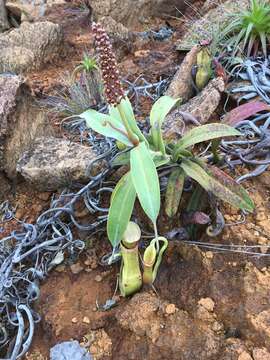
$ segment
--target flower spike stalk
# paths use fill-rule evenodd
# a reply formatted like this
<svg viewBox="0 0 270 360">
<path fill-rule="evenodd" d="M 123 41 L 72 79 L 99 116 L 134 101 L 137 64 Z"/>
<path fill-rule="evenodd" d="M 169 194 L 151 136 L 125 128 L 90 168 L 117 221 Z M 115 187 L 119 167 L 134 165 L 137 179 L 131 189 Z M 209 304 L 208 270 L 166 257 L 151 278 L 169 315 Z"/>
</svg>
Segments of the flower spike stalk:
<svg viewBox="0 0 270 360">
<path fill-rule="evenodd" d="M 101 72 L 104 85 L 104 94 L 106 99 L 109 104 L 117 108 L 120 114 L 123 123 L 126 129 L 129 139 L 135 146 L 138 145 L 138 139 L 133 133 L 121 104 L 121 100 L 125 98 L 125 94 L 120 81 L 119 75 L 119 71 L 117 67 L 117 63 L 108 34 L 99 23 L 92 23 L 92 29 L 95 39 L 96 45 L 96 49 L 98 54 L 99 60 L 99 64 Z"/>
</svg>

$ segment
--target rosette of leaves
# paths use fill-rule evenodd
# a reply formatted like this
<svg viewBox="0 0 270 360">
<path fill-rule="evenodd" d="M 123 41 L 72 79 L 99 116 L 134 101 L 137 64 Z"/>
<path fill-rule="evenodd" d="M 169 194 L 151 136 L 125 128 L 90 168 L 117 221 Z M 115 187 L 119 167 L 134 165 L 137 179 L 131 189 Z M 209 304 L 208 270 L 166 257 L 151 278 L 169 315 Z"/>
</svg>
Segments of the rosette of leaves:
<svg viewBox="0 0 270 360">
<path fill-rule="evenodd" d="M 169 182 L 170 189 L 167 189 L 166 212 L 169 216 L 173 216 L 177 211 L 185 178 L 189 177 L 196 181 L 208 192 L 237 208 L 250 212 L 254 210 L 254 206 L 245 189 L 222 171 L 215 167 L 211 166 L 194 156 L 191 148 L 198 143 L 228 136 L 236 136 L 241 135 L 237 130 L 225 124 L 216 123 L 199 126 L 191 130 L 186 134 L 175 144 L 166 144 L 163 138 L 161 127 L 166 116 L 179 101 L 168 96 L 164 96 L 155 102 L 150 113 L 150 132 L 147 136 L 141 132 L 137 124 L 131 104 L 128 98 L 123 98 L 118 105 L 109 106 L 109 114 L 103 114 L 91 109 L 86 111 L 80 115 L 91 129 L 105 136 L 113 138 L 126 145 L 126 152 L 118 154 L 113 165 L 129 164 L 130 169 L 120 180 L 112 193 L 107 226 L 108 237 L 113 247 L 118 246 L 130 220 L 136 198 L 138 198 L 142 208 L 153 224 L 157 248 L 158 242 L 157 220 L 160 209 L 160 191 L 158 169 L 165 165 L 172 165 L 172 173 Z"/>
<path fill-rule="evenodd" d="M 232 56 L 235 56 L 238 51 L 241 50 L 246 52 L 247 56 L 253 55 L 257 55 L 257 51 L 261 48 L 265 58 L 267 55 L 267 46 L 269 42 L 270 32 L 270 6 L 263 0 L 250 0 L 249 8 L 233 15 L 228 26 L 226 26 L 222 33 L 223 37 L 227 38 L 226 45 L 233 48 Z"/>
</svg>

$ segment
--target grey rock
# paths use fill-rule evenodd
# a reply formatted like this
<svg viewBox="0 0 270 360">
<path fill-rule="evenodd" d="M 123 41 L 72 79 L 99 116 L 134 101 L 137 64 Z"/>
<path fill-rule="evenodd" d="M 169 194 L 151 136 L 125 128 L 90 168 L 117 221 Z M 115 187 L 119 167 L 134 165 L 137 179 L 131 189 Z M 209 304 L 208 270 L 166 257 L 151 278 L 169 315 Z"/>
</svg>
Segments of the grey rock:
<svg viewBox="0 0 270 360">
<path fill-rule="evenodd" d="M 28 149 L 36 137 L 51 133 L 50 132 L 50 128 L 45 118 L 44 112 L 39 110 L 35 104 L 35 100 L 31 94 L 30 89 L 21 76 L 5 74 L 1 74 L 0 77 L 0 170 L 4 170 L 10 178 L 14 178 L 16 175 L 16 165 L 18 160 L 26 149 Z"/>
<path fill-rule="evenodd" d="M 46 21 L 42 22 L 30 23 L 23 22 L 20 27 L 9 32 L 0 35 L 0 46 L 1 50 L 0 55 L 0 72 L 5 72 L 9 71 L 17 73 L 23 72 L 27 70 L 40 68 L 42 65 L 55 59 L 63 49 L 63 35 L 61 27 L 59 25 Z"/>
<path fill-rule="evenodd" d="M 47 6 L 47 2 L 46 0 L 22 1 L 18 1 L 10 0 L 12 1 L 7 1 L 6 6 L 8 12 L 21 22 L 26 21 L 32 22 L 35 21 L 39 21 L 45 14 Z"/>
<path fill-rule="evenodd" d="M 270 360 L 270 354 L 267 350 L 266 348 L 255 348 L 253 351 L 252 356 L 253 354 L 253 359 L 256 360 Z"/>
<path fill-rule="evenodd" d="M 152 16 L 177 15 L 177 11 L 176 8 L 180 10 L 184 10 L 187 6 L 186 1 L 172 0 L 103 0 L 92 0 L 90 4 L 93 10 L 93 15 L 95 20 L 99 21 L 101 17 L 108 16 L 112 17 L 116 22 L 119 22 L 128 27 L 136 25 L 139 21 L 143 21 L 143 20 Z M 195 2 L 191 0 L 190 3 Z"/>
<path fill-rule="evenodd" d="M 215 36 L 215 33 L 229 24 L 230 20 L 231 20 L 230 15 L 237 13 L 239 9 L 243 10 L 247 9 L 250 3 L 250 0 L 228 0 L 213 8 L 209 7 L 207 8 L 211 9 L 203 16 L 198 19 L 193 20 L 189 20 L 189 24 L 186 24 L 187 31 L 183 37 L 178 41 L 176 43 L 176 50 L 188 50 L 198 43 L 199 40 L 208 40 Z M 215 1 L 216 5 L 219 2 Z"/>
<path fill-rule="evenodd" d="M 6 31 L 4 30 L 8 30 L 10 27 L 10 25 L 7 17 L 7 13 L 6 9 L 5 2 L 4 0 L 0 0 L 0 33 Z"/>
<path fill-rule="evenodd" d="M 78 341 L 67 341 L 58 344 L 51 348 L 50 353 L 50 360 L 93 360 L 92 356 L 82 347 L 80 345 Z"/>
<path fill-rule="evenodd" d="M 131 52 L 133 45 L 134 36 L 132 34 L 127 27 L 126 28 L 123 24 L 116 21 L 110 16 L 106 16 L 99 19 L 99 23 L 101 24 L 108 34 L 112 43 L 117 59 L 120 62 L 127 53 Z"/>
<path fill-rule="evenodd" d="M 86 182 L 90 179 L 87 170 L 90 162 L 96 158 L 96 155 L 90 147 L 81 145 L 61 138 L 49 137 L 42 137 L 37 139 L 30 150 L 25 153 L 19 161 L 17 167 L 17 171 L 22 174 L 23 177 L 41 190 L 56 190 L 67 186 L 74 182 Z M 100 171 L 104 164 L 102 160 L 101 162 L 95 162 L 91 170 L 91 175 L 95 175 Z"/>
</svg>

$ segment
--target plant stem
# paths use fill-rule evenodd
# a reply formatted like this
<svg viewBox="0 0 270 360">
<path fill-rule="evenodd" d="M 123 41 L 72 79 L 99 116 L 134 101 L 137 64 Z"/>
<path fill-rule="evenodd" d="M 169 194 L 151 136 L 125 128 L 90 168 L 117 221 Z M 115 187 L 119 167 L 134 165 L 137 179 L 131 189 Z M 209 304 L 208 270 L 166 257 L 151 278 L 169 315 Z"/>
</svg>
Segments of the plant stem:
<svg viewBox="0 0 270 360">
<path fill-rule="evenodd" d="M 126 118 L 125 112 L 123 110 L 121 104 L 118 104 L 117 107 L 119 111 L 121 118 L 125 127 L 127 131 L 129 140 L 131 141 L 134 146 L 137 146 L 139 143 L 138 139 L 134 136 L 134 135 Z"/>
</svg>

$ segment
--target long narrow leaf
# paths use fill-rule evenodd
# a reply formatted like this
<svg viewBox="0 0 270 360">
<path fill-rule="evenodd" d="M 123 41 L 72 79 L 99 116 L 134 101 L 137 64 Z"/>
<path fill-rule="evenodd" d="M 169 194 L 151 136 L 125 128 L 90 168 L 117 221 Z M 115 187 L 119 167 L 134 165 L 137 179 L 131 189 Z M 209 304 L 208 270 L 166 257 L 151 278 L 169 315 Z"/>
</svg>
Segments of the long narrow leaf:
<svg viewBox="0 0 270 360">
<path fill-rule="evenodd" d="M 176 168 L 176 169 L 172 171 L 169 177 L 166 191 L 165 200 L 165 210 L 166 214 L 168 217 L 172 217 L 176 215 L 180 202 L 184 185 L 185 175 L 184 171 L 180 168 Z"/>
<path fill-rule="evenodd" d="M 180 98 L 175 99 L 169 96 L 162 96 L 156 101 L 152 107 L 150 114 L 150 123 L 152 127 L 157 121 L 160 127 L 161 126 L 166 116 L 172 109 L 180 100 Z"/>
<path fill-rule="evenodd" d="M 236 125 L 239 122 L 249 118 L 249 117 L 254 115 L 262 111 L 270 111 L 270 106 L 267 104 L 261 101 L 253 101 L 246 103 L 239 106 L 233 109 L 226 114 L 222 120 L 223 122 L 232 126 Z"/>
<path fill-rule="evenodd" d="M 215 123 L 211 123 L 194 128 L 191 130 L 175 145 L 174 156 L 180 151 L 201 142 L 206 141 L 217 138 L 228 136 L 238 136 L 242 134 L 239 131 L 225 124 Z"/>
<path fill-rule="evenodd" d="M 128 98 L 126 97 L 122 99 L 120 103 L 117 107 L 119 109 L 120 107 L 122 111 L 124 116 L 125 116 L 128 123 L 133 133 L 136 134 L 140 141 L 143 141 L 147 143 L 147 141 L 146 139 L 139 128 L 136 121 L 132 106 Z M 122 116 L 119 113 L 120 117 Z"/>
<path fill-rule="evenodd" d="M 243 187 L 238 184 L 230 177 L 222 171 L 215 167 L 210 167 L 205 164 L 201 166 L 193 161 L 189 160 L 182 160 L 181 166 L 185 173 L 199 183 L 205 190 L 209 191 L 215 195 L 215 196 L 237 208 L 251 212 L 254 210 L 254 205 L 252 201 Z"/>
<path fill-rule="evenodd" d="M 136 196 L 136 192 L 132 181 L 130 172 L 129 172 L 123 176 L 117 184 L 112 194 L 111 199 L 111 204 L 110 206 L 107 224 L 107 231 L 108 237 L 113 247 L 117 246 L 120 242 L 126 229 L 132 213 Z"/>
<path fill-rule="evenodd" d="M 130 159 L 131 172 L 132 180 L 138 196 L 141 205 L 143 209 L 149 218 L 154 222 L 155 222 L 159 213 L 160 207 L 160 191 L 159 180 L 155 165 L 153 160 L 147 148 L 145 142 L 138 144 L 138 146 L 131 150 Z"/>
<path fill-rule="evenodd" d="M 164 155 L 165 153 L 165 146 L 163 141 L 161 127 L 164 120 L 166 116 L 179 101 L 181 99 L 175 99 L 169 96 L 163 96 L 157 100 L 154 104 L 151 110 L 150 115 L 151 133 L 153 144 L 156 150 L 161 151 Z"/>
<path fill-rule="evenodd" d="M 100 113 L 92 109 L 90 109 L 79 115 L 85 120 L 88 127 L 100 134 L 106 137 L 114 138 L 114 139 L 118 140 L 126 145 L 131 147 L 133 145 L 129 140 L 127 136 L 125 135 L 126 131 L 123 125 L 113 118 L 108 115 Z"/>
</svg>

